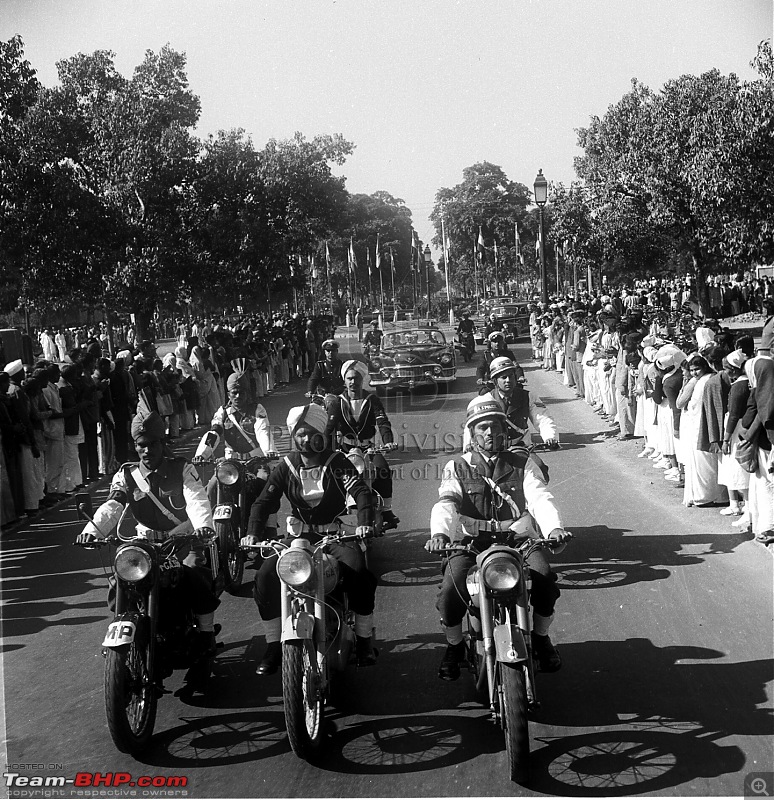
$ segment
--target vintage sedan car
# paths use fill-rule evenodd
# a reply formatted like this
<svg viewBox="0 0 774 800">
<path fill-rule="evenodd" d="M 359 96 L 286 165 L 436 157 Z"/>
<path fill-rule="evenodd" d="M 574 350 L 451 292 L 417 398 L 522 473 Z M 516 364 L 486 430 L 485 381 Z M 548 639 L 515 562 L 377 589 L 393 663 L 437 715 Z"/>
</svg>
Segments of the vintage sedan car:
<svg viewBox="0 0 774 800">
<path fill-rule="evenodd" d="M 499 323 L 501 327 L 507 325 L 508 332 L 506 339 L 509 343 L 514 342 L 521 336 L 526 335 L 529 331 L 529 313 L 528 304 L 524 302 L 500 305 L 493 307 L 491 313 L 496 323 Z"/>
<path fill-rule="evenodd" d="M 413 327 L 394 331 L 384 334 L 379 352 L 369 359 L 370 384 L 375 388 L 404 388 L 411 389 L 417 386 L 430 384 L 447 385 L 456 379 L 456 354 L 453 342 L 447 342 L 443 332 L 434 327 Z"/>
</svg>

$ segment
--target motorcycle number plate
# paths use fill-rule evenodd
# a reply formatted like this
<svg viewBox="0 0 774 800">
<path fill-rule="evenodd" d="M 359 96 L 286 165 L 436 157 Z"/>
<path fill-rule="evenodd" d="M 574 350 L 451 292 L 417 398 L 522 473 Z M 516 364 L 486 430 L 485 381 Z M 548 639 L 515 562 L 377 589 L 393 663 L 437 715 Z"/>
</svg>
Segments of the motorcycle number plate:
<svg viewBox="0 0 774 800">
<path fill-rule="evenodd" d="M 136 626 L 133 622 L 125 620 L 118 620 L 110 623 L 102 645 L 104 647 L 116 647 L 129 644 L 135 639 Z"/>
<path fill-rule="evenodd" d="M 219 520 L 230 519 L 233 511 L 232 506 L 228 505 L 218 505 L 213 514 L 213 520 Z"/>
</svg>

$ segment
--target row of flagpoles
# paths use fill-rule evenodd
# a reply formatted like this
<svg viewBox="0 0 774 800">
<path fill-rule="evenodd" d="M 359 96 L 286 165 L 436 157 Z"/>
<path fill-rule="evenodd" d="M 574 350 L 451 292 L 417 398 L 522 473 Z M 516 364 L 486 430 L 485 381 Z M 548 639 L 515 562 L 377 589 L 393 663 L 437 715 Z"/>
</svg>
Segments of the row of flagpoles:
<svg viewBox="0 0 774 800">
<path fill-rule="evenodd" d="M 372 261 L 371 249 L 367 247 L 367 268 L 369 284 L 369 298 L 374 296 L 373 285 L 374 269 L 378 275 L 380 305 L 383 313 L 385 306 L 383 264 L 385 257 L 389 260 L 392 303 L 394 307 L 394 321 L 397 321 L 397 307 L 395 295 L 395 265 L 394 242 L 383 248 L 381 244 L 381 234 L 377 234 L 375 257 Z M 354 247 L 354 240 L 351 236 L 347 252 L 347 298 L 349 306 L 359 305 L 358 298 L 362 301 L 363 292 L 359 290 L 357 273 L 358 263 Z M 420 272 L 422 255 L 421 244 L 417 232 L 411 229 L 411 253 L 410 270 L 412 274 L 413 301 L 416 306 L 416 277 Z M 333 269 L 329 245 L 327 239 L 324 243 L 325 265 L 325 278 L 327 286 L 329 308 L 333 310 L 333 293 L 331 279 Z M 315 252 L 306 257 L 313 311 L 316 305 L 315 283 L 318 279 L 317 260 Z M 289 258 L 290 275 L 293 279 L 297 274 L 304 274 L 304 257 L 298 254 Z M 298 311 L 298 296 L 294 288 L 295 306 Z"/>
</svg>

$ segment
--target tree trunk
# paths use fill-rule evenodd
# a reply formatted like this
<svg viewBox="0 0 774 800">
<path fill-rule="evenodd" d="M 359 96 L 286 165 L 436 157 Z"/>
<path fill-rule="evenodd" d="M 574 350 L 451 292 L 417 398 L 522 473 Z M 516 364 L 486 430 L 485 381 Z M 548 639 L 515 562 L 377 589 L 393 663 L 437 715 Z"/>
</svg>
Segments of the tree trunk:
<svg viewBox="0 0 774 800">
<path fill-rule="evenodd" d="M 703 256 L 699 244 L 695 242 L 691 253 L 694 272 L 694 279 L 696 283 L 695 290 L 695 295 L 700 307 L 701 312 L 704 317 L 711 317 L 712 313 L 710 305 L 709 293 L 705 278 L 705 265 Z"/>
<path fill-rule="evenodd" d="M 136 339 L 138 344 L 147 338 L 148 324 L 150 320 L 150 314 L 145 310 L 136 310 L 134 314 L 135 320 Z"/>
</svg>

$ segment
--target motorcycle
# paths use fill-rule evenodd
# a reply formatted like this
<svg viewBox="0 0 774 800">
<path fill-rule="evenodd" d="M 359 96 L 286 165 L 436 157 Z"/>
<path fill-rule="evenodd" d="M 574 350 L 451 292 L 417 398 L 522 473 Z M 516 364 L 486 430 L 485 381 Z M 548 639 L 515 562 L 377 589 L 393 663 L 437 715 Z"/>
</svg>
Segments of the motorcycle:
<svg viewBox="0 0 774 800">
<path fill-rule="evenodd" d="M 317 754 L 323 741 L 326 704 L 331 695 L 334 675 L 344 671 L 355 649 L 354 614 L 349 608 L 347 597 L 340 584 L 339 561 L 327 551 L 333 544 L 365 540 L 363 535 L 345 532 L 341 520 L 325 528 L 311 529 L 324 538 L 313 546 L 307 538 L 296 538 L 289 544 L 279 541 L 264 541 L 248 549 L 269 550 L 278 555 L 277 568 L 281 588 L 282 652 L 282 684 L 286 727 L 291 748 L 298 757 L 309 760 Z"/>
<path fill-rule="evenodd" d="M 102 643 L 102 653 L 105 660 L 104 687 L 107 724 L 112 739 L 118 750 L 136 756 L 147 746 L 154 729 L 158 700 L 164 693 L 163 681 L 177 669 L 188 668 L 187 680 L 199 686 L 210 675 L 211 656 L 200 652 L 196 641 L 198 632 L 196 619 L 188 604 L 173 591 L 180 581 L 183 567 L 177 555 L 183 546 L 203 542 L 199 535 L 191 532 L 175 535 L 145 530 L 130 537 L 118 533 L 79 546 L 92 550 L 112 545 L 116 548 L 112 566 L 115 594 L 114 616 Z M 217 569 L 218 552 L 213 538 L 207 539 L 214 575 Z M 90 519 L 90 506 L 82 501 L 78 507 L 81 517 Z"/>
<path fill-rule="evenodd" d="M 232 458 L 206 459 L 194 459 L 194 463 L 214 463 L 217 482 L 217 497 L 213 515 L 213 523 L 215 528 L 220 568 L 215 579 L 215 590 L 218 595 L 224 590 L 232 595 L 236 595 L 241 587 L 244 571 L 244 554 L 239 545 L 241 538 L 246 535 L 250 511 L 247 507 L 247 486 L 249 481 L 256 479 L 262 470 L 267 475 L 267 469 L 277 458 L 257 456 L 245 461 Z"/>
<path fill-rule="evenodd" d="M 449 558 L 456 552 L 464 551 L 476 553 L 476 563 L 468 572 L 466 584 L 471 600 L 466 619 L 467 629 L 464 633 L 467 666 L 474 678 L 477 690 L 485 697 L 493 720 L 503 729 L 510 779 L 520 784 L 526 784 L 529 777 L 529 748 L 528 715 L 540 709 L 535 678 L 536 668 L 533 660 L 529 598 L 531 583 L 526 559 L 536 550 L 554 548 L 559 544 L 545 539 L 534 539 L 508 531 L 492 532 L 493 543 L 481 553 L 472 544 L 452 545 L 443 552 Z"/>
<path fill-rule="evenodd" d="M 382 516 L 383 506 L 383 501 L 381 497 L 372 487 L 376 472 L 371 457 L 377 453 L 388 452 L 393 448 L 372 446 L 356 446 L 349 449 L 344 455 L 356 468 L 361 477 L 365 480 L 374 497 L 374 538 L 383 536 L 387 531 L 397 528 L 397 523 L 385 523 Z M 366 566 L 370 568 L 369 559 L 369 552 L 371 548 L 371 539 L 363 539 L 359 543 L 366 560 Z"/>
<path fill-rule="evenodd" d="M 459 337 L 460 349 L 463 355 L 465 362 L 469 362 L 473 357 L 475 353 L 475 339 L 474 334 L 471 330 L 467 332 L 460 332 Z"/>
</svg>

